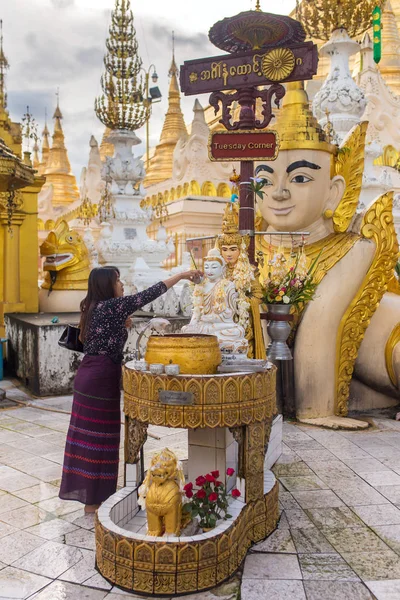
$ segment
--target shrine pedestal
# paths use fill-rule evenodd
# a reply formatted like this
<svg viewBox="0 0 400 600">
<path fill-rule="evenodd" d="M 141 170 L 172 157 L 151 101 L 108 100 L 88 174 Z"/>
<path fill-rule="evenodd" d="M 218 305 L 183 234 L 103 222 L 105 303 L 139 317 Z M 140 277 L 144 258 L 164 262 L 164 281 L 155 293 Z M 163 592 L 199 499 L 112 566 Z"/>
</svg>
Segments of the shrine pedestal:
<svg viewBox="0 0 400 600">
<path fill-rule="evenodd" d="M 96 565 L 101 574 L 112 583 L 132 592 L 158 596 L 191 593 L 212 588 L 232 575 L 242 563 L 250 546 L 262 540 L 275 529 L 278 519 L 278 485 L 272 472 L 267 469 L 265 457 L 276 407 L 276 367 L 260 373 L 167 376 L 135 371 L 128 366 L 124 367 L 124 409 L 126 417 L 125 459 L 127 485 L 107 500 L 98 511 L 96 519 Z M 209 531 L 190 536 L 171 536 L 155 537 L 126 528 L 139 513 L 138 496 L 140 465 L 140 451 L 146 439 L 148 424 L 178 428 L 187 428 L 189 432 L 189 472 L 191 481 L 214 465 L 221 471 L 221 478 L 231 458 L 238 476 L 237 484 L 242 492 L 241 498 L 231 500 L 228 513 L 232 516 Z M 161 400 L 172 395 L 159 395 L 159 391 L 188 392 L 193 404 L 163 404 Z"/>
</svg>

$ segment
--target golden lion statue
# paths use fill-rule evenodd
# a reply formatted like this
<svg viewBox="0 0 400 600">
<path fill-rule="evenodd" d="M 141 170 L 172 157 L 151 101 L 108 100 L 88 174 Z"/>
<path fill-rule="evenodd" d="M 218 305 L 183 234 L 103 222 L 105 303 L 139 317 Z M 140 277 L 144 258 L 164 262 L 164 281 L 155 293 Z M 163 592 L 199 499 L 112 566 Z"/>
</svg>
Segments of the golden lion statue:
<svg viewBox="0 0 400 600">
<path fill-rule="evenodd" d="M 182 501 L 184 478 L 182 467 L 175 454 L 167 448 L 153 455 L 149 469 L 142 485 L 139 489 L 139 505 L 147 511 L 148 535 L 153 536 L 171 535 L 179 536 L 181 527 Z"/>
</svg>

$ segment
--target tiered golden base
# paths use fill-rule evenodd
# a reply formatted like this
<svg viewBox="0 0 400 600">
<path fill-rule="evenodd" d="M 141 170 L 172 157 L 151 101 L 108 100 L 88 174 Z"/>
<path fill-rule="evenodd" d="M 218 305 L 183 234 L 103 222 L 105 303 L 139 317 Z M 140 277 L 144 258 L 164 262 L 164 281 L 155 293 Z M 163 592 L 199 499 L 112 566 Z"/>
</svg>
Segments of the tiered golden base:
<svg viewBox="0 0 400 600">
<path fill-rule="evenodd" d="M 195 592 L 215 587 L 232 575 L 243 561 L 249 548 L 253 543 L 261 541 L 275 529 L 278 519 L 278 483 L 265 495 L 263 499 L 247 504 L 229 529 L 203 540 L 187 542 L 173 541 L 173 537 L 164 541 L 136 540 L 109 531 L 96 519 L 96 556 L 97 566 L 101 574 L 112 583 L 129 591 L 160 596 Z"/>
</svg>

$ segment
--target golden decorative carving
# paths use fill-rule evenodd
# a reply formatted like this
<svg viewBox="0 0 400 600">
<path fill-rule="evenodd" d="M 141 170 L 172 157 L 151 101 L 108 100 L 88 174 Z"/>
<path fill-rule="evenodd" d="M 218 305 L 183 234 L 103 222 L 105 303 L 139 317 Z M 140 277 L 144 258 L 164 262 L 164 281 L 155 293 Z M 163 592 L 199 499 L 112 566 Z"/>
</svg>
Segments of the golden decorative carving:
<svg viewBox="0 0 400 600">
<path fill-rule="evenodd" d="M 216 373 L 217 367 L 221 362 L 221 355 L 217 337 L 209 335 L 181 334 L 168 334 L 163 336 L 151 336 L 149 339 L 146 352 L 146 361 L 150 363 L 158 363 L 167 364 L 172 363 L 180 365 L 180 372 L 183 374 L 205 374 Z"/>
<path fill-rule="evenodd" d="M 350 37 L 356 37 L 369 29 L 372 25 L 372 12 L 376 6 L 382 7 L 385 0 L 364 0 L 361 2 L 358 0 L 296 0 L 296 19 L 300 21 L 309 37 L 318 39 L 328 41 L 333 31 L 342 27 L 345 27 Z"/>
<path fill-rule="evenodd" d="M 125 439 L 125 462 L 128 464 L 133 464 L 138 463 L 139 453 L 147 438 L 147 424 L 127 417 L 125 423 L 126 430 Z"/>
<path fill-rule="evenodd" d="M 262 63 L 262 71 L 265 77 L 273 81 L 281 81 L 288 77 L 292 72 L 295 66 L 295 57 L 292 51 L 287 48 L 276 48 L 267 53 L 263 58 Z"/>
<path fill-rule="evenodd" d="M 255 504 L 247 504 L 230 528 L 209 540 L 189 541 L 183 544 L 178 537 L 177 542 L 153 541 L 143 542 L 128 540 L 122 535 L 108 532 L 96 517 L 96 564 L 101 574 L 114 584 L 140 594 L 161 595 L 190 593 L 211 588 L 225 580 L 232 575 L 243 560 L 251 544 L 259 541 L 275 529 L 279 516 L 278 495 L 278 482 L 267 495 L 262 494 Z"/>
<path fill-rule="evenodd" d="M 125 367 L 123 372 L 124 384 L 124 410 L 127 417 L 141 422 L 178 428 L 183 427 L 194 429 L 200 427 L 234 427 L 254 422 L 261 422 L 275 413 L 276 407 L 275 382 L 275 367 L 263 373 L 253 373 L 245 376 L 227 374 L 203 376 L 190 375 L 175 377 L 164 375 L 155 376 L 148 373 L 137 372 Z M 189 406 L 170 406 L 159 403 L 159 388 L 175 391 L 193 391 L 195 403 Z M 240 393 L 240 383 L 247 393 Z"/>
<path fill-rule="evenodd" d="M 349 138 L 345 141 L 345 145 L 340 149 L 335 161 L 335 175 L 341 175 L 345 179 L 346 185 L 345 191 L 342 199 L 333 214 L 333 218 L 334 228 L 336 232 L 346 232 L 354 216 L 357 206 L 361 189 L 364 166 L 364 157 L 365 139 L 368 126 L 368 122 L 363 120 L 354 130 Z"/>
<path fill-rule="evenodd" d="M 375 256 L 357 294 L 354 298 L 343 317 L 340 324 L 337 340 L 336 351 L 337 375 L 337 389 L 336 414 L 346 417 L 350 383 L 359 348 L 371 318 L 378 306 L 382 297 L 386 290 L 398 257 L 398 244 L 393 221 L 392 207 L 393 193 L 391 192 L 381 196 L 366 213 L 361 228 L 361 233 L 364 238 L 372 240 L 376 246 Z"/>
<path fill-rule="evenodd" d="M 391 333 L 387 341 L 385 348 L 385 360 L 386 366 L 390 379 L 392 383 L 397 389 L 398 383 L 393 366 L 393 352 L 395 347 L 400 341 L 400 323 L 398 323 Z"/>
</svg>

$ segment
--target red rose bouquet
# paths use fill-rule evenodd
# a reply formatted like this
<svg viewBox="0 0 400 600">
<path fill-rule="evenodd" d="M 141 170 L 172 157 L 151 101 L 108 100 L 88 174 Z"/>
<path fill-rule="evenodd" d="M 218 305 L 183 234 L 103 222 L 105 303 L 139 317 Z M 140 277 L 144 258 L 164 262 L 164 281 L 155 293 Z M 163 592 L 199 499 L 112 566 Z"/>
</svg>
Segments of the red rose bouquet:
<svg viewBox="0 0 400 600">
<path fill-rule="evenodd" d="M 184 487 L 184 492 L 189 501 L 184 504 L 183 510 L 191 515 L 192 519 L 198 516 L 200 527 L 209 529 L 215 527 L 218 520 L 221 519 L 225 520 L 231 517 L 228 513 L 228 495 L 224 484 L 218 480 L 219 475 L 219 471 L 213 471 L 203 476 L 197 477 L 195 484 L 199 489 L 195 490 L 192 482 L 188 482 Z M 231 493 L 232 498 L 238 498 L 240 494 L 239 490 L 235 489 Z M 228 468 L 226 473 L 228 477 L 234 475 L 234 469 Z"/>
</svg>

